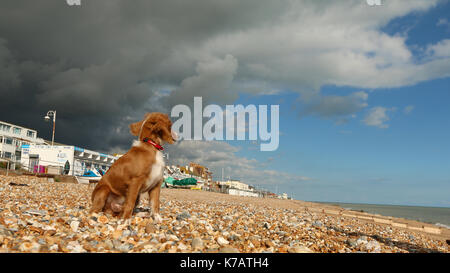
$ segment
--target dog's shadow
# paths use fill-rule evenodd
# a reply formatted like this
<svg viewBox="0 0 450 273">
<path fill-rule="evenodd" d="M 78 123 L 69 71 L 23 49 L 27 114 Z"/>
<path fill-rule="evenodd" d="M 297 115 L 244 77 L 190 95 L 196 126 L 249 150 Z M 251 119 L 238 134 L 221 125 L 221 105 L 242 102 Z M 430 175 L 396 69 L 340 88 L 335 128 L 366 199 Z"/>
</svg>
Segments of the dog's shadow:
<svg viewBox="0 0 450 273">
<path fill-rule="evenodd" d="M 152 212 L 151 208 L 141 207 L 136 207 L 135 209 L 134 207 L 133 213 L 138 213 L 143 212 L 150 213 Z"/>
</svg>

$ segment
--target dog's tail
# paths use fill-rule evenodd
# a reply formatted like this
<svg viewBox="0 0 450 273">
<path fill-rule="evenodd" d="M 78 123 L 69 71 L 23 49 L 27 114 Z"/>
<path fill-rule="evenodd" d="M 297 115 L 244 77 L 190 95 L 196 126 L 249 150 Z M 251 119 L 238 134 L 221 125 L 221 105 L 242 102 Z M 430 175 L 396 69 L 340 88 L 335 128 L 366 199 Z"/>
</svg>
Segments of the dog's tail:
<svg viewBox="0 0 450 273">
<path fill-rule="evenodd" d="M 105 205 L 107 199 L 111 191 L 108 185 L 104 184 L 100 182 L 96 186 L 92 194 L 91 201 L 92 199 L 92 207 L 90 211 L 91 212 L 98 212 L 102 211 Z"/>
</svg>

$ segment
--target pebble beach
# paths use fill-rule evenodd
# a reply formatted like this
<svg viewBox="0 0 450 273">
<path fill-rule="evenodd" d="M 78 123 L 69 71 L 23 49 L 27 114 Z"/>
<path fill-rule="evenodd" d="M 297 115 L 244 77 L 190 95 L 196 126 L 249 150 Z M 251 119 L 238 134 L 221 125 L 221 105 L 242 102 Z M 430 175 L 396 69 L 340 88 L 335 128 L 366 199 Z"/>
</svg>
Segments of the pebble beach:
<svg viewBox="0 0 450 273">
<path fill-rule="evenodd" d="M 196 190 L 174 189 L 161 189 L 161 215 L 163 219 L 161 223 L 155 223 L 149 215 L 148 197 L 143 196 L 132 218 L 126 221 L 104 214 L 89 214 L 91 192 L 95 187 L 81 184 L 54 182 L 49 182 L 44 178 L 29 176 L 8 176 L 0 175 L 0 253 L 20 253 L 27 252 L 44 253 L 51 252 L 66 253 L 107 252 L 138 253 L 174 253 L 178 252 L 225 253 L 352 253 L 356 252 L 369 253 L 423 253 L 450 252 L 446 239 L 449 229 L 440 234 L 434 235 L 361 220 L 356 218 L 325 214 L 311 208 L 319 208 L 325 205 L 294 200 L 283 200 L 264 198 L 241 197 Z"/>
</svg>

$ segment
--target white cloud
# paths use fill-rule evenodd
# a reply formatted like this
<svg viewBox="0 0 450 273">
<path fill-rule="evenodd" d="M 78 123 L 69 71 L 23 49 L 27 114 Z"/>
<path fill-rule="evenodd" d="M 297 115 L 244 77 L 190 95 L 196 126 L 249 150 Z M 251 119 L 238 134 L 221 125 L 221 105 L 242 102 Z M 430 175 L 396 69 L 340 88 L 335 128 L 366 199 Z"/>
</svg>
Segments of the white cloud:
<svg viewBox="0 0 450 273">
<path fill-rule="evenodd" d="M 436 43 L 438 44 L 430 45 L 428 46 L 426 51 L 431 58 L 446 58 L 450 57 L 450 39 L 446 39 Z M 448 59 L 446 60 L 450 62 L 450 60 Z"/>
<path fill-rule="evenodd" d="M 371 89 L 409 86 L 423 81 L 450 76 L 450 62 L 448 58 L 448 44 L 446 40 L 425 47 L 429 57 L 419 64 L 406 44 L 407 34 L 388 35 L 379 30 L 393 19 L 415 12 L 421 12 L 437 5 L 437 0 L 423 1 L 419 0 L 403 1 L 388 1 L 380 8 L 374 9 L 358 1 L 336 1 L 332 2 L 310 1 L 290 1 L 288 12 L 280 15 L 281 19 L 268 23 L 217 34 L 204 41 L 200 41 L 197 47 L 183 48 L 185 54 L 177 56 L 183 59 L 194 58 L 181 63 L 189 63 L 201 60 L 222 58 L 230 54 L 240 65 L 224 75 L 231 75 L 221 89 L 208 85 L 208 93 L 202 92 L 206 96 L 216 97 L 216 103 L 228 103 L 237 96 L 237 92 L 244 92 L 254 94 L 275 94 L 282 90 L 298 92 L 306 108 L 301 114 L 311 114 L 326 118 L 337 118 L 339 123 L 348 120 L 342 116 L 354 114 L 367 106 L 367 98 L 358 97 L 356 93 L 350 96 L 331 95 L 326 97 L 320 93 L 320 88 L 327 85 L 346 86 Z M 172 95 L 183 99 L 193 94 L 186 86 L 190 78 L 186 78 L 180 87 Z M 214 84 L 206 72 L 203 79 Z M 197 91 L 207 85 L 194 86 Z M 180 96 L 181 91 L 186 93 Z M 365 92 L 359 93 L 368 96 Z"/>
<path fill-rule="evenodd" d="M 225 178 L 230 177 L 234 179 L 238 179 L 245 183 L 257 185 L 278 184 L 290 182 L 313 180 L 305 176 L 297 175 L 271 169 L 267 162 L 261 162 L 255 159 L 250 159 L 235 155 L 240 149 L 225 142 L 219 141 L 181 141 L 166 148 L 170 155 L 170 164 L 181 165 L 181 166 L 189 164 L 189 162 L 194 162 L 206 166 L 213 172 L 216 179 L 221 179 L 222 168 L 224 168 Z M 269 158 L 268 162 L 274 160 Z"/>
<path fill-rule="evenodd" d="M 294 2 L 290 13 L 285 15 L 285 19 L 277 24 L 219 35 L 203 44 L 197 51 L 218 56 L 230 53 L 238 59 L 241 65 L 235 82 L 260 81 L 263 87 L 269 82 L 277 89 L 281 87 L 288 88 L 303 93 L 314 92 L 324 85 L 350 86 L 366 88 L 381 88 L 411 85 L 421 81 L 450 75 L 450 63 L 442 64 L 436 59 L 423 64 L 415 64 L 411 52 L 405 44 L 406 37 L 398 35 L 390 36 L 380 31 L 380 27 L 395 18 L 416 11 L 424 10 L 435 5 L 438 1 L 391 1 L 384 4 L 382 12 L 353 1 L 338 1 L 326 4 L 316 1 Z M 422 74 L 431 69 L 431 73 Z M 267 87 L 261 89 L 266 91 Z"/>
<path fill-rule="evenodd" d="M 390 111 L 395 111 L 396 109 L 397 108 L 392 108 L 378 107 L 374 107 L 372 108 L 371 108 L 363 121 L 366 125 L 371 126 L 373 126 L 384 129 L 389 127 L 389 125 L 385 123 L 390 120 L 390 119 L 387 113 Z"/>
<path fill-rule="evenodd" d="M 363 91 L 358 91 L 360 92 L 355 92 L 347 96 L 338 96 L 334 95 L 322 96 L 316 96 L 307 100 L 307 106 L 303 113 L 304 114 L 312 114 L 317 115 L 324 118 L 343 117 L 352 115 L 354 113 L 359 111 L 368 106 L 367 102 L 368 98 L 368 94 Z M 342 118 L 339 120 L 342 121 Z"/>
</svg>

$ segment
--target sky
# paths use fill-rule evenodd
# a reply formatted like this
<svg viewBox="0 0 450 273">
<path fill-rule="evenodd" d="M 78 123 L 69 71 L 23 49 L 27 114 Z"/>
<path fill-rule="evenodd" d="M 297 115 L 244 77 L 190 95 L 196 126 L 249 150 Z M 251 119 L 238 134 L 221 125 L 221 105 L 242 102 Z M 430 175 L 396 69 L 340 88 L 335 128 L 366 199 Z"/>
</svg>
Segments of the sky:
<svg viewBox="0 0 450 273">
<path fill-rule="evenodd" d="M 260 152 L 259 141 L 200 141 L 184 140 L 167 148 L 171 164 L 185 165 L 191 161 L 206 165 L 213 171 L 216 179 L 221 179 L 222 167 L 226 176 L 279 193 L 285 192 L 299 200 L 337 202 L 437 206 L 450 207 L 450 108 L 448 104 L 450 94 L 450 0 L 385 0 L 381 6 L 368 6 L 365 0 L 320 1 L 316 0 L 257 0 L 127 1 L 117 0 L 81 1 L 81 6 L 69 6 L 63 1 L 41 1 L 37 4 L 29 1 L 2 1 L 0 13 L 0 120 L 36 129 L 40 137 L 51 139 L 51 125 L 42 118 L 48 110 L 58 110 L 55 141 L 105 152 L 127 152 L 133 140 L 128 128 L 129 124 L 141 120 L 146 112 L 169 112 L 177 104 L 193 105 L 193 96 L 201 96 L 205 105 L 280 105 L 280 141 L 277 151 Z"/>
</svg>

